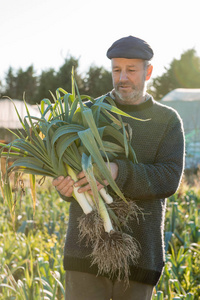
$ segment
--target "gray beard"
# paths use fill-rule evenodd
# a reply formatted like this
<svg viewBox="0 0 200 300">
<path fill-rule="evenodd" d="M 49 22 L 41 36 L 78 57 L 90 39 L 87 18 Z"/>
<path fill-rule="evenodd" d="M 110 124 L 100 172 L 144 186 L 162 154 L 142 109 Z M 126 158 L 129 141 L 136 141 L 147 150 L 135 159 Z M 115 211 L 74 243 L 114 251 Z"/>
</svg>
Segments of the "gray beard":
<svg viewBox="0 0 200 300">
<path fill-rule="evenodd" d="M 146 92 L 145 78 L 144 77 L 143 83 L 139 87 L 132 84 L 132 89 L 133 87 L 132 93 L 126 96 L 127 95 L 121 95 L 117 89 L 116 91 L 116 89 L 123 83 L 119 82 L 115 89 L 115 93 L 115 94 L 121 103 L 123 103 L 123 102 L 127 104 L 133 104 L 141 100 L 145 96 Z"/>
<path fill-rule="evenodd" d="M 130 94 L 132 95 L 122 96 L 116 89 L 115 91 L 115 95 L 123 102 L 129 102 L 134 103 L 138 101 L 142 98 L 144 97 L 145 93 L 146 92 L 142 90 L 138 91 L 134 91 Z"/>
</svg>

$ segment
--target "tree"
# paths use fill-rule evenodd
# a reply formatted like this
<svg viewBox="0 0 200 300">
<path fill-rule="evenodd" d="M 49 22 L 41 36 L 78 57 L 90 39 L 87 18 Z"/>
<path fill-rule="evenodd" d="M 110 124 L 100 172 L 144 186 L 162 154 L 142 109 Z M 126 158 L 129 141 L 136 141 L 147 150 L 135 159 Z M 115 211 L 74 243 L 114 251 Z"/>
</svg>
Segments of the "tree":
<svg viewBox="0 0 200 300">
<path fill-rule="evenodd" d="M 7 96 L 12 97 L 14 98 L 16 94 L 16 78 L 14 74 L 14 71 L 12 67 L 9 67 L 8 71 L 6 75 L 5 82 L 6 82 L 5 93 L 3 93 Z"/>
<path fill-rule="evenodd" d="M 74 67 L 74 75 L 79 88 L 81 89 L 82 87 L 82 79 L 80 75 L 78 74 L 79 60 L 72 56 L 68 57 L 70 58 L 66 58 L 64 64 L 62 65 L 57 73 L 57 80 L 59 84 L 57 87 L 61 87 L 67 91 L 67 92 L 71 92 L 71 77 L 72 67 Z"/>
<path fill-rule="evenodd" d="M 22 68 L 18 69 L 18 70 L 15 75 L 11 66 L 8 71 L 6 76 L 6 80 L 5 95 L 10 97 L 13 99 L 22 99 L 23 97 L 24 92 L 25 94 L 25 98 L 28 104 L 29 103 L 33 103 L 33 100 L 36 92 L 37 86 L 37 78 L 34 74 L 35 72 L 33 67 L 32 65 L 27 68 L 27 70 L 23 71 Z"/>
<path fill-rule="evenodd" d="M 172 90 L 178 88 L 200 88 L 200 57 L 196 56 L 196 51 L 193 49 L 189 49 L 182 54 L 180 60 L 174 59 L 173 60 L 168 68 L 169 69 L 165 68 L 166 72 L 162 75 L 153 79 L 151 86 L 149 88 L 151 93 L 152 93 L 156 100 L 159 100 L 165 95 Z"/>
<path fill-rule="evenodd" d="M 20 94 L 22 99 L 23 93 L 25 93 L 25 98 L 28 104 L 29 103 L 34 104 L 34 97 L 36 92 L 37 86 L 37 77 L 35 76 L 34 75 L 35 72 L 33 66 L 31 65 L 32 66 L 28 67 L 26 71 L 24 71 L 21 69 L 19 69 L 16 79 L 16 92 L 17 98 L 21 99 L 20 98 Z"/>
<path fill-rule="evenodd" d="M 112 89 L 112 77 L 110 72 L 106 70 L 102 67 L 98 67 L 93 65 L 91 66 L 90 66 L 89 70 L 86 75 L 86 77 L 84 81 L 84 87 L 85 93 L 95 98 L 96 97 L 100 96 L 108 92 Z"/>
<path fill-rule="evenodd" d="M 78 86 L 82 87 L 82 81 L 81 77 L 78 73 L 77 71 L 79 64 L 79 63 L 78 59 L 77 59 L 72 56 L 71 56 L 67 58 L 66 58 L 63 65 L 60 68 L 57 72 L 52 68 L 42 72 L 38 79 L 39 84 L 35 98 L 35 103 L 40 103 L 41 99 L 47 98 L 51 101 L 53 102 L 53 99 L 50 93 L 51 91 L 54 95 L 55 93 L 57 88 L 61 87 L 62 88 L 68 92 L 71 93 L 71 79 L 72 67 L 74 67 L 74 73 Z"/>
<path fill-rule="evenodd" d="M 45 98 L 50 98 L 48 99 L 53 100 L 51 96 L 50 95 L 50 90 L 53 94 L 59 86 L 58 77 L 57 79 L 57 74 L 54 69 L 50 68 L 49 70 L 43 71 L 42 72 L 38 79 L 38 88 L 36 94 L 34 98 L 34 102 L 39 104 L 41 100 Z"/>
</svg>

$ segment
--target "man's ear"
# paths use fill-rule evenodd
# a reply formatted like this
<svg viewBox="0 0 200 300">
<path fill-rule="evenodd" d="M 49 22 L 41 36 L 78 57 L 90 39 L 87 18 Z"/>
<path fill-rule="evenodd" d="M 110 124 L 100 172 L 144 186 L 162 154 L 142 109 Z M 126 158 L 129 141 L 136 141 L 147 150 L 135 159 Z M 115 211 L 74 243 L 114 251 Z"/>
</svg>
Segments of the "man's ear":
<svg viewBox="0 0 200 300">
<path fill-rule="evenodd" d="M 150 65 L 147 67 L 146 80 L 146 81 L 150 79 L 151 75 L 152 75 L 153 67 L 154 66 Z"/>
</svg>

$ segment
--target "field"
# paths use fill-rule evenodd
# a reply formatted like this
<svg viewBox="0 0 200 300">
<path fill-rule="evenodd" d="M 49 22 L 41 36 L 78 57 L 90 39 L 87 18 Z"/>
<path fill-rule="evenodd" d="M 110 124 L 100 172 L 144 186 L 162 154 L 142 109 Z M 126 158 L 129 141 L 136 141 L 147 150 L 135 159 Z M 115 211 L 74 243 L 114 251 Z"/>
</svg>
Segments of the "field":
<svg viewBox="0 0 200 300">
<path fill-rule="evenodd" d="M 62 262 L 63 258 L 63 248 L 68 219 L 68 204 L 59 198 L 58 194 L 51 185 L 51 181 L 47 180 L 42 187 L 37 186 L 37 201 L 35 211 L 33 209 L 32 201 L 30 190 L 27 185 L 25 195 L 19 200 L 17 195 L 15 230 L 13 228 L 8 209 L 0 194 L 0 300 L 23 300 L 64 299 L 64 271 Z M 196 300 L 200 299 L 200 178 L 197 173 L 197 176 L 193 177 L 190 185 L 184 181 L 176 194 L 168 199 L 166 215 L 165 233 L 166 255 L 166 263 L 164 271 L 160 281 L 154 292 L 153 300 L 176 299 Z"/>
</svg>

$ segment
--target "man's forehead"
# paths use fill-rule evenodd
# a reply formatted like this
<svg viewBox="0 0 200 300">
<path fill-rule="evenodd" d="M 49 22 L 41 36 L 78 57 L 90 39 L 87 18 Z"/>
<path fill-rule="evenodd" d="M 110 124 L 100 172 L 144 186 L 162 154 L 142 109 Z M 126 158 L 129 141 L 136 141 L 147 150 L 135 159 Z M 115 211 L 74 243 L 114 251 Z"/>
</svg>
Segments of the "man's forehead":
<svg viewBox="0 0 200 300">
<path fill-rule="evenodd" d="M 111 63 L 112 67 L 122 66 L 131 67 L 142 65 L 143 65 L 144 61 L 145 60 L 139 59 L 134 59 L 118 58 L 113 58 L 112 60 L 111 58 Z"/>
</svg>

